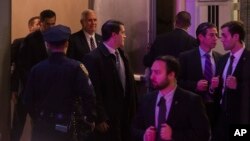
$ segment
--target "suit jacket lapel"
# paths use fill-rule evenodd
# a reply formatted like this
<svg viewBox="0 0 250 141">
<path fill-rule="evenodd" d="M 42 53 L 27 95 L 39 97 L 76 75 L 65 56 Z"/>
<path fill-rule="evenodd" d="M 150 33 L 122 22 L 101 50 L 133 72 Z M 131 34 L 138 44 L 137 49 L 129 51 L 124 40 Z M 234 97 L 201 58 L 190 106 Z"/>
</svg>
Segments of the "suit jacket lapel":
<svg viewBox="0 0 250 141">
<path fill-rule="evenodd" d="M 176 113 L 180 112 L 181 111 L 176 111 L 177 109 L 176 107 L 180 104 L 181 100 L 180 94 L 181 96 L 181 91 L 179 87 L 177 85 L 177 87 L 174 94 L 171 106 L 171 109 L 170 109 L 167 121 L 168 124 L 174 124 L 175 119 L 176 115 Z"/>
<path fill-rule="evenodd" d="M 106 59 L 104 60 L 109 62 L 107 63 L 111 63 L 113 68 L 110 69 L 115 69 L 116 70 L 116 68 L 115 55 L 111 54 L 108 50 L 104 44 L 101 44 L 97 49 L 101 50 L 100 51 L 105 57 Z M 119 79 L 120 84 L 119 84 L 121 88 L 122 90 L 123 88 L 122 83 L 121 82 L 119 78 L 120 78 L 118 72 L 118 71 L 114 71 L 116 72 L 115 75 L 116 78 Z M 125 62 L 124 63 L 125 65 Z"/>
<path fill-rule="evenodd" d="M 148 112 L 149 120 L 149 125 L 151 125 L 155 126 L 155 115 L 156 113 L 155 112 L 155 108 L 158 92 L 159 91 L 155 91 L 155 93 L 154 91 L 152 95 L 151 93 L 151 98 L 149 98 L 150 101 L 148 103 L 149 107 L 148 105 L 149 108 L 148 109 L 144 109 Z M 153 112 L 154 114 L 152 114 Z"/>
<path fill-rule="evenodd" d="M 247 57 L 247 51 L 245 48 L 238 62 L 238 64 L 237 64 L 233 73 L 233 76 L 237 76 L 235 77 L 241 76 L 242 70 L 242 66 L 243 68 L 245 61 L 246 63 Z"/>
<path fill-rule="evenodd" d="M 213 51 L 212 52 L 213 57 L 216 65 L 216 62 L 217 64 L 219 60 L 219 56 Z"/>
<path fill-rule="evenodd" d="M 95 38 L 97 46 L 99 46 L 100 45 L 102 40 L 100 36 L 96 34 L 95 33 Z"/>
<path fill-rule="evenodd" d="M 82 43 L 82 44 L 86 46 L 87 48 L 86 47 L 87 52 L 90 52 L 90 48 L 85 35 L 83 31 L 82 32 L 81 30 L 80 35 L 81 33 L 80 40 Z"/>
<path fill-rule="evenodd" d="M 203 78 L 203 74 L 201 62 L 201 58 L 200 54 L 199 49 L 196 49 L 195 51 L 194 58 L 193 57 L 194 60 L 190 60 L 195 62 L 195 60 L 198 60 L 197 62 L 198 64 L 197 63 L 198 67 L 197 65 L 196 69 L 192 69 L 195 71 L 196 70 L 198 71 L 193 73 L 199 76 L 199 78 Z"/>
</svg>

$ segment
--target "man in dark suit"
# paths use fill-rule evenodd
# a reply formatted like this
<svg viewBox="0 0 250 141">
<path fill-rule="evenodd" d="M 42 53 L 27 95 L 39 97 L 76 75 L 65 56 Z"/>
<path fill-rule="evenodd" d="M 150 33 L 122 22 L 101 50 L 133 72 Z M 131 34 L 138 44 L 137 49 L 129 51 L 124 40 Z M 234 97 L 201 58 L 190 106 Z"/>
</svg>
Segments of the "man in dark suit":
<svg viewBox="0 0 250 141">
<path fill-rule="evenodd" d="M 172 31 L 168 33 L 158 36 L 150 49 L 149 53 L 145 55 L 143 62 L 145 67 L 149 67 L 150 68 L 154 60 L 157 56 L 166 55 L 171 55 L 175 57 L 178 57 L 180 52 L 186 51 L 195 48 L 197 45 L 195 38 L 188 34 L 187 31 L 191 24 L 191 14 L 185 11 L 181 11 L 176 15 L 175 20 L 175 29 Z"/>
<path fill-rule="evenodd" d="M 45 10 L 40 13 L 40 29 L 33 32 L 26 36 L 24 39 L 22 48 L 20 50 L 20 55 L 18 61 L 17 60 L 18 66 L 19 76 L 21 87 L 23 88 L 20 92 L 20 99 L 23 95 L 23 92 L 25 88 L 26 82 L 30 71 L 32 67 L 41 61 L 47 58 L 48 57 L 47 48 L 46 49 L 44 38 L 43 40 L 42 32 L 46 31 L 49 27 L 54 26 L 56 21 L 56 17 L 55 13 L 51 10 Z M 25 119 L 27 114 L 27 112 L 25 112 L 24 117 Z M 25 110 L 27 109 L 22 109 Z"/>
<path fill-rule="evenodd" d="M 18 91 L 19 83 L 18 71 L 17 67 L 17 63 L 20 51 L 23 45 L 23 42 L 24 38 L 17 38 L 19 39 L 15 39 L 11 45 L 11 85 L 12 99 L 14 102 L 15 103 Z M 40 19 L 38 16 L 36 16 L 29 19 L 28 24 L 29 33 L 31 33 L 39 29 L 40 27 L 40 23 L 39 25 Z"/>
<path fill-rule="evenodd" d="M 47 58 L 48 57 L 48 53 L 47 48 L 45 45 L 45 42 L 43 38 L 42 33 L 48 29 L 50 27 L 55 25 L 56 21 L 56 15 L 54 11 L 50 10 L 45 10 L 40 13 L 40 30 L 38 30 L 30 34 L 24 39 L 23 46 L 20 51 L 20 58 L 19 60 L 21 80 L 23 82 L 24 86 L 26 81 L 30 70 L 34 65 Z"/>
<path fill-rule="evenodd" d="M 89 53 L 92 50 L 98 46 L 101 42 L 101 35 L 100 35 L 96 33 L 97 21 L 96 13 L 92 10 L 88 9 L 84 11 L 83 11 L 81 15 L 81 19 L 80 22 L 82 26 L 82 29 L 79 31 L 71 35 L 69 42 L 69 47 L 67 53 L 67 55 L 71 58 L 81 61 L 85 54 Z"/>
<path fill-rule="evenodd" d="M 213 95 L 213 90 L 219 86 L 219 77 L 215 77 L 219 60 L 222 55 L 217 52 L 212 50 L 216 45 L 218 37 L 217 27 L 211 23 L 206 22 L 202 23 L 197 27 L 196 34 L 199 44 L 199 48 L 195 49 L 185 52 L 181 53 L 179 59 L 181 67 L 181 71 L 178 83 L 183 88 L 191 91 L 202 96 L 204 103 L 206 107 L 207 113 L 212 126 L 214 125 L 215 119 L 215 113 Z"/>
<path fill-rule="evenodd" d="M 244 24 L 238 21 L 231 21 L 226 23 L 221 26 L 221 41 L 223 45 L 225 51 L 231 51 L 224 55 L 221 60 L 219 64 L 219 75 L 221 76 L 220 87 L 218 95 L 217 100 L 218 105 L 220 105 L 220 113 L 219 118 L 216 129 L 216 133 L 214 137 L 215 141 L 229 141 L 229 131 L 230 125 L 237 124 L 250 124 L 250 116 L 245 114 L 243 110 L 250 109 L 249 104 L 243 102 L 248 101 L 244 99 L 246 92 L 243 88 L 244 85 L 247 86 L 246 80 L 245 76 L 247 76 L 245 70 L 250 58 L 250 52 L 246 48 L 244 42 L 246 32 L 244 28 Z M 244 106 L 248 105 L 247 108 Z M 245 97 L 248 98 L 249 96 Z"/>
<path fill-rule="evenodd" d="M 170 56 L 163 56 L 156 58 L 151 68 L 151 74 L 150 78 L 153 86 L 157 91 L 151 92 L 145 96 L 142 100 L 139 108 L 134 120 L 132 128 L 132 132 L 134 136 L 137 141 L 165 141 L 169 140 L 178 141 L 208 141 L 210 136 L 210 130 L 209 123 L 201 97 L 189 91 L 183 89 L 177 86 L 177 78 L 179 71 L 179 63 L 174 57 Z"/>
<path fill-rule="evenodd" d="M 126 37 L 124 24 L 119 21 L 109 20 L 103 24 L 102 29 L 102 38 L 104 42 L 90 53 L 86 55 L 85 60 L 85 64 L 89 72 L 91 80 L 95 89 L 97 101 L 97 117 L 95 133 L 94 132 L 95 141 L 131 141 L 130 136 L 130 126 L 132 118 L 134 115 L 136 107 L 136 92 L 134 78 L 128 61 L 126 56 L 121 48 L 124 47 L 124 42 Z"/>
<path fill-rule="evenodd" d="M 77 123 L 71 119 L 74 112 L 78 112 L 72 107 L 78 102 L 83 114 L 79 116 L 85 116 L 87 121 L 90 123 L 94 121 L 95 113 L 95 102 L 94 91 L 91 82 L 88 77 L 88 73 L 84 65 L 77 61 L 66 57 L 66 50 L 68 46 L 68 40 L 71 32 L 69 27 L 58 25 L 49 28 L 43 32 L 44 39 L 50 52 L 49 58 L 39 63 L 32 68 L 29 77 L 24 94 L 24 103 L 33 121 L 32 132 L 32 141 L 71 141 L 72 137 L 69 134 L 69 125 L 71 124 L 71 127 L 84 126 L 82 125 L 76 125 Z M 82 99 L 77 102 L 76 99 Z M 72 124 L 69 122 L 72 121 Z"/>
<path fill-rule="evenodd" d="M 15 39 L 11 45 L 11 99 L 14 105 L 14 108 L 11 132 L 11 141 L 19 141 L 21 137 L 25 123 L 26 119 L 27 112 L 25 110 L 21 101 L 21 97 L 19 95 L 21 90 L 18 88 L 21 88 L 22 84 L 20 84 L 20 78 L 18 62 L 19 57 L 20 53 L 20 49 L 22 48 L 24 38 L 17 38 L 19 39 Z M 28 28 L 30 33 L 31 33 L 39 29 L 40 25 L 39 23 L 40 19 L 38 16 L 36 16 L 31 18 L 30 18 L 28 22 Z"/>
</svg>

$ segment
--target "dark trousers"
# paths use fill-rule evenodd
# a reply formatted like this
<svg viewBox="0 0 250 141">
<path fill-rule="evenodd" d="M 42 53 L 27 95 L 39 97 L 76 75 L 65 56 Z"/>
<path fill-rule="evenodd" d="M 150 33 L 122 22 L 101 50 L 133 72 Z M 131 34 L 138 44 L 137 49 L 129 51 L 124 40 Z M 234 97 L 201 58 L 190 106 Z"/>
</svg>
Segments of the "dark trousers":
<svg viewBox="0 0 250 141">
<path fill-rule="evenodd" d="M 215 127 L 213 132 L 212 141 L 229 141 L 229 123 L 227 119 L 223 114 L 221 114 L 217 123 Z"/>
<path fill-rule="evenodd" d="M 72 140 L 69 133 L 68 132 L 64 132 L 56 130 L 55 125 L 55 123 L 51 123 L 43 120 L 37 120 L 33 122 L 32 134 L 31 141 L 72 141 Z"/>
<path fill-rule="evenodd" d="M 14 109 L 13 119 L 12 123 L 11 136 L 11 141 L 20 141 L 20 139 L 22 135 L 26 120 L 27 112 L 22 103 L 20 98 L 19 97 L 17 104 L 15 104 Z"/>
<path fill-rule="evenodd" d="M 208 102 L 206 103 L 205 104 L 206 111 L 210 124 L 210 125 L 212 129 L 215 125 L 217 113 L 215 107 L 216 109 L 214 102 Z"/>
</svg>

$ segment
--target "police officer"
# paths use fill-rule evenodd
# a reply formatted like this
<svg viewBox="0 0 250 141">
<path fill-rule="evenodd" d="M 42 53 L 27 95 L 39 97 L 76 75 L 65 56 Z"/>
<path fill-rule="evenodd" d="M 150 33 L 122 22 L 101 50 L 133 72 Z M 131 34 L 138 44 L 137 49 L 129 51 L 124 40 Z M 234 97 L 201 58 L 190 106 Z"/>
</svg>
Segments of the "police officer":
<svg viewBox="0 0 250 141">
<path fill-rule="evenodd" d="M 50 28 L 42 34 L 46 43 L 47 49 L 50 54 L 49 58 L 39 63 L 32 68 L 25 90 L 24 97 L 24 102 L 31 117 L 33 122 L 32 133 L 32 141 L 70 141 L 69 126 L 74 108 L 75 102 L 79 103 L 79 101 L 75 101 L 76 97 L 81 99 L 81 105 L 85 119 L 91 124 L 94 119 L 95 111 L 94 107 L 95 101 L 94 92 L 89 78 L 88 77 L 88 73 L 83 64 L 75 60 L 67 58 L 65 54 L 68 46 L 68 39 L 71 33 L 70 28 L 62 25 L 58 25 Z"/>
</svg>

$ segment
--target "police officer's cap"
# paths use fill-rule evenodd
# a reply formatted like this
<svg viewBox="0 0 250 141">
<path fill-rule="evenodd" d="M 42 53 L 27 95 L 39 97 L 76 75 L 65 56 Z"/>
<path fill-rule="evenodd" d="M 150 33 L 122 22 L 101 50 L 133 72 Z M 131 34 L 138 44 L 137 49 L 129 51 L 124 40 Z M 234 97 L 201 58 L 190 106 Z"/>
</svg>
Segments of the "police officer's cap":
<svg viewBox="0 0 250 141">
<path fill-rule="evenodd" d="M 43 33 L 44 40 L 47 42 L 57 42 L 64 41 L 68 40 L 70 35 L 71 35 L 71 31 L 69 27 L 62 25 L 55 25 L 57 26 L 53 26 L 49 28 L 45 31 Z"/>
</svg>

